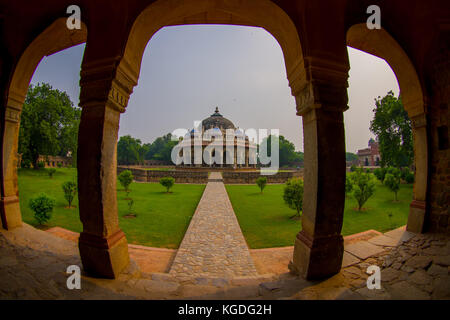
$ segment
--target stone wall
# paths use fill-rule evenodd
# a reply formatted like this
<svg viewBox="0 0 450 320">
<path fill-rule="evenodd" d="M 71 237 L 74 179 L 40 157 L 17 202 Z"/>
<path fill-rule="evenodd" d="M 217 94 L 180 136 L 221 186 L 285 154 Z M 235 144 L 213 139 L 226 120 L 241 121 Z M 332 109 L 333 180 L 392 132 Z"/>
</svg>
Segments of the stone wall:
<svg viewBox="0 0 450 320">
<path fill-rule="evenodd" d="M 208 172 L 195 172 L 189 171 L 167 170 L 148 170 L 137 168 L 117 167 L 118 174 L 124 170 L 129 170 L 132 172 L 135 181 L 144 182 L 158 182 L 163 177 L 173 177 L 176 183 L 207 183 L 208 179 Z"/>
<path fill-rule="evenodd" d="M 180 170 L 146 170 L 142 168 L 135 168 L 118 166 L 117 171 L 118 174 L 125 170 L 129 170 L 132 172 L 135 181 L 144 182 L 158 182 L 163 177 L 167 177 L 169 176 L 174 178 L 176 183 L 207 183 L 208 179 L 208 171 Z M 221 173 L 225 184 L 255 184 L 258 177 L 260 177 L 260 173 L 255 171 L 237 171 L 233 172 L 229 171 L 225 171 Z M 269 183 L 284 183 L 289 179 L 293 177 L 303 177 L 303 170 L 298 170 L 300 171 L 279 172 L 274 175 L 270 175 L 266 176 Z"/>
<path fill-rule="evenodd" d="M 435 77 L 433 85 L 434 97 L 430 104 L 431 112 L 428 111 L 430 127 L 429 131 L 430 135 L 429 148 L 431 155 L 431 168 L 429 182 L 428 199 L 429 213 L 425 219 L 426 227 L 425 231 L 435 232 L 450 233 L 450 148 L 449 144 L 450 138 L 450 112 L 449 108 L 450 94 L 450 45 L 447 43 L 450 39 L 450 35 L 447 31 L 446 36 L 446 42 L 442 39 L 440 51 L 434 60 L 433 64 Z"/>
<path fill-rule="evenodd" d="M 222 172 L 223 179 L 225 184 L 255 184 L 257 178 L 261 176 L 259 172 Z M 267 175 L 267 183 L 285 183 L 289 179 L 293 177 L 303 177 L 303 170 L 300 171 L 279 172 L 273 175 Z"/>
</svg>

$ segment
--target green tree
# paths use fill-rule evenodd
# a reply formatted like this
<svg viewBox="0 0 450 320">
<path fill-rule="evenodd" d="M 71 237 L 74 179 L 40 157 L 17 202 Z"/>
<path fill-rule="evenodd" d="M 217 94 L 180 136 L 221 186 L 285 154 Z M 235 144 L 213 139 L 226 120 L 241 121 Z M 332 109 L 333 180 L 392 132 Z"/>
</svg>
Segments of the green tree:
<svg viewBox="0 0 450 320">
<path fill-rule="evenodd" d="M 395 201 L 399 201 L 397 199 L 397 194 L 400 188 L 400 178 L 390 173 L 387 173 L 385 177 L 384 183 L 395 195 Z"/>
<path fill-rule="evenodd" d="M 64 194 L 65 199 L 68 201 L 68 208 L 71 208 L 71 205 L 76 195 L 77 191 L 77 186 L 75 182 L 71 181 L 67 181 L 62 184 L 62 187 Z"/>
<path fill-rule="evenodd" d="M 351 172 L 350 179 L 351 179 L 355 189 L 353 194 L 358 204 L 358 211 L 362 211 L 361 210 L 363 206 L 369 198 L 373 195 L 375 188 L 375 183 L 372 178 L 372 174 L 364 172 L 361 168 L 357 168 L 352 174 Z"/>
<path fill-rule="evenodd" d="M 40 193 L 39 195 L 35 197 L 30 199 L 29 204 L 30 209 L 34 212 L 34 217 L 39 225 L 43 225 L 51 218 L 51 214 L 54 206 L 56 202 L 55 200 L 44 193 Z"/>
<path fill-rule="evenodd" d="M 133 176 L 132 172 L 129 170 L 125 170 L 121 172 L 118 177 L 119 181 L 127 193 L 127 197 L 129 192 L 129 187 L 132 182 L 134 177 Z"/>
<path fill-rule="evenodd" d="M 358 160 L 358 156 L 355 154 L 350 152 L 346 152 L 346 161 L 353 161 Z"/>
<path fill-rule="evenodd" d="M 271 139 L 278 139 L 279 149 L 279 167 L 288 166 L 294 164 L 294 163 L 303 162 L 304 158 L 304 153 L 297 151 L 296 153 L 294 144 L 288 140 L 283 136 L 268 135 L 270 136 L 264 138 L 262 142 L 259 147 L 259 150 L 262 151 L 267 149 L 267 156 L 271 157 Z"/>
<path fill-rule="evenodd" d="M 141 144 L 141 140 L 133 138 L 129 135 L 120 137 L 117 146 L 117 160 L 119 164 L 126 165 L 130 165 L 137 164 L 144 159 L 143 158 L 141 152 L 142 147 Z"/>
<path fill-rule="evenodd" d="M 284 188 L 283 197 L 284 201 L 291 209 L 296 210 L 296 215 L 290 217 L 296 219 L 300 218 L 301 214 L 300 213 L 302 209 L 303 201 L 304 186 L 303 179 L 299 178 L 290 178 L 286 183 Z"/>
<path fill-rule="evenodd" d="M 170 189 L 171 188 L 172 188 L 175 182 L 175 179 L 172 177 L 164 177 L 159 180 L 160 184 L 166 188 L 166 193 L 169 193 Z"/>
<path fill-rule="evenodd" d="M 259 177 L 256 179 L 256 183 L 257 185 L 260 189 L 261 193 L 263 193 L 263 189 L 264 189 L 267 183 L 267 177 Z"/>
<path fill-rule="evenodd" d="M 376 136 L 379 143 L 379 148 L 381 156 L 381 167 L 388 166 L 402 167 L 411 165 L 413 158 L 413 146 L 411 122 L 404 108 L 400 97 L 396 98 L 393 92 L 389 91 L 386 97 L 375 99 L 374 119 L 371 122 L 370 129 Z"/>
<path fill-rule="evenodd" d="M 81 110 L 73 105 L 67 93 L 52 88 L 49 84 L 43 83 L 36 86 L 30 85 L 26 99 L 22 110 L 19 134 L 19 151 L 22 155 L 22 159 L 30 161 L 35 169 L 39 169 L 38 162 L 39 155 L 55 155 L 66 156 L 68 152 L 76 153 L 79 122 L 81 114 Z"/>
</svg>

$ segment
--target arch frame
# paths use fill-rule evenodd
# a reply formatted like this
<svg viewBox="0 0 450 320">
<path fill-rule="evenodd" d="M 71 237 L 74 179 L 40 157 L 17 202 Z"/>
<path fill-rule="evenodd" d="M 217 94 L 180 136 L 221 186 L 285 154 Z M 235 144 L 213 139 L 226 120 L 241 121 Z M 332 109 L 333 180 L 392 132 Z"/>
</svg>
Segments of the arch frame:
<svg viewBox="0 0 450 320">
<path fill-rule="evenodd" d="M 364 22 L 351 26 L 347 31 L 347 45 L 354 48 L 368 53 L 384 59 L 392 69 L 398 81 L 403 104 L 412 123 L 414 154 L 415 180 L 413 190 L 413 199 L 410 205 L 410 209 L 407 226 L 408 231 L 419 233 L 423 232 L 425 223 L 428 177 L 428 161 L 429 163 L 428 147 L 426 97 L 416 70 L 410 58 L 397 41 L 383 28 L 379 29 L 369 30 Z"/>
<path fill-rule="evenodd" d="M 14 69 L 8 89 L 5 110 L 5 118 L 3 135 L 2 140 L 2 152 L 3 152 L 1 188 L 0 211 L 2 226 L 5 229 L 11 229 L 22 225 L 17 178 L 18 156 L 18 143 L 20 123 L 20 116 L 22 109 L 32 77 L 38 65 L 44 57 L 87 41 L 87 27 L 81 20 L 81 29 L 69 30 L 66 26 L 66 18 L 61 17 L 55 20 L 28 45 L 20 57 Z"/>
</svg>

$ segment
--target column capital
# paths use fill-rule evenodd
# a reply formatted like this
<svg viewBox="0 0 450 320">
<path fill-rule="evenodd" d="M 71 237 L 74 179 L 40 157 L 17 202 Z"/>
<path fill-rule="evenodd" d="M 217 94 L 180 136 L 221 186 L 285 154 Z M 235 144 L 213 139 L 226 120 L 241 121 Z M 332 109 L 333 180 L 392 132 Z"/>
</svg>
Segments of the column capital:
<svg viewBox="0 0 450 320">
<path fill-rule="evenodd" d="M 120 57 L 109 58 L 85 63 L 82 67 L 80 84 L 81 88 L 80 99 L 80 107 L 86 107 L 105 106 L 118 111 L 124 113 L 134 86 L 137 84 L 137 79 L 127 66 L 126 62 L 121 64 Z"/>
<path fill-rule="evenodd" d="M 346 110 L 348 101 L 347 93 L 348 81 L 348 64 L 343 63 L 327 59 L 315 57 L 305 57 L 302 62 L 297 63 L 293 69 L 289 72 L 288 77 L 292 92 L 296 99 L 296 103 L 297 115 L 303 116 L 311 110 L 325 107 L 331 111 L 342 112 Z"/>
</svg>

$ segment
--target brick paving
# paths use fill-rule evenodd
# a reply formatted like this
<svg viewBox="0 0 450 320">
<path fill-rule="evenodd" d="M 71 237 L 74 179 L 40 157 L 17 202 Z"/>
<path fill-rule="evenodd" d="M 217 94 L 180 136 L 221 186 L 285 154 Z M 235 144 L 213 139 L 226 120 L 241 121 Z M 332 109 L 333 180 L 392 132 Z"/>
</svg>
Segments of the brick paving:
<svg viewBox="0 0 450 320">
<path fill-rule="evenodd" d="M 244 276 L 254 276 L 258 274 L 229 199 L 220 172 L 212 172 L 209 177 L 209 181 L 207 185 L 175 258 L 169 273 L 177 278 L 192 277 L 211 277 L 230 278 Z"/>
</svg>

